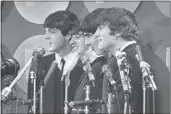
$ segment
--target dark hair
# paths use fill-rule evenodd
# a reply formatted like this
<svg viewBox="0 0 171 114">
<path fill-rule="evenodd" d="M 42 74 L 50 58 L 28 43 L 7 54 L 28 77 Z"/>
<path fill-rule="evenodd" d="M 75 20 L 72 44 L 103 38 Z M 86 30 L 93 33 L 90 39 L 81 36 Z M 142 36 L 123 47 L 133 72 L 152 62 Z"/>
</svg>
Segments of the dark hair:
<svg viewBox="0 0 171 114">
<path fill-rule="evenodd" d="M 66 36 L 70 30 L 73 35 L 77 30 L 78 30 L 80 22 L 79 21 L 77 17 L 74 13 L 71 12 L 66 10 L 65 11 L 61 10 L 63 11 L 58 11 L 51 14 L 45 19 L 44 23 L 43 27 L 44 25 L 44 28 L 53 28 L 60 29 L 62 34 L 64 35 L 62 36 Z"/>
<path fill-rule="evenodd" d="M 99 25 L 99 22 L 95 19 L 98 17 L 99 13 L 103 11 L 105 9 L 103 8 L 98 8 L 96 9 L 87 15 L 86 16 L 84 19 L 84 20 L 79 30 L 83 32 L 90 33 L 94 34 L 96 31 Z"/>
<path fill-rule="evenodd" d="M 109 28 L 110 28 L 111 32 L 111 35 L 115 35 L 117 33 L 121 33 L 121 36 L 126 40 L 133 40 L 129 38 L 133 37 L 137 39 L 138 39 L 139 35 L 139 26 L 134 15 L 134 14 L 127 10 L 123 8 L 119 8 L 113 7 L 112 8 L 108 8 L 104 10 L 104 11 L 99 14 L 98 19 L 100 23 L 100 25 L 105 25 L 103 24 L 107 23 Z"/>
</svg>

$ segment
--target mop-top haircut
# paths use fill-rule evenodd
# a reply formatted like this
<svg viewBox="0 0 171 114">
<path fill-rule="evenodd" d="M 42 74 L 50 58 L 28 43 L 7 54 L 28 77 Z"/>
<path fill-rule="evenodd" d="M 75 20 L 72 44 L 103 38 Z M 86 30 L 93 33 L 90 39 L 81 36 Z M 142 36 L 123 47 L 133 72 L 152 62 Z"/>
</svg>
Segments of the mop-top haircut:
<svg viewBox="0 0 171 114">
<path fill-rule="evenodd" d="M 94 34 L 96 31 L 100 23 L 98 22 L 97 18 L 100 13 L 105 9 L 103 8 L 98 8 L 96 9 L 87 15 L 86 16 L 84 19 L 84 20 L 79 30 L 85 33 L 90 33 Z"/>
<path fill-rule="evenodd" d="M 74 13 L 71 12 L 66 10 L 65 11 L 61 10 L 63 11 L 58 11 L 51 14 L 45 19 L 44 23 L 43 27 L 44 25 L 44 28 L 51 28 L 51 29 L 55 28 L 60 30 L 64 37 L 65 36 L 69 33 L 70 30 L 71 32 L 71 34 L 75 34 L 78 30 L 80 22 L 79 21 L 77 17 Z"/>
<path fill-rule="evenodd" d="M 134 14 L 127 10 L 123 8 L 119 8 L 113 7 L 112 8 L 108 8 L 102 11 L 99 15 L 97 19 L 100 24 L 100 25 L 104 25 L 107 24 L 111 31 L 111 35 L 116 35 L 114 34 L 118 33 L 122 35 L 120 36 L 126 40 L 131 40 L 133 39 L 129 39 L 132 37 L 137 39 L 138 41 L 139 35 L 139 26 L 134 15 Z"/>
</svg>

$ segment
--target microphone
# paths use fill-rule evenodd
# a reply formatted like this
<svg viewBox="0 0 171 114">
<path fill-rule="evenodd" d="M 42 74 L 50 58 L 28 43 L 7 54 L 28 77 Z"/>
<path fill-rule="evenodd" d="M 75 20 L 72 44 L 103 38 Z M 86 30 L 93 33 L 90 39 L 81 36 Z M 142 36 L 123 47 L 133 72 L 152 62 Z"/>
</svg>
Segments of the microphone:
<svg viewBox="0 0 171 114">
<path fill-rule="evenodd" d="M 18 62 L 15 58 L 11 58 L 13 59 L 9 59 L 4 62 L 1 66 L 1 72 L 2 76 L 7 75 L 16 75 L 16 74 L 20 68 L 20 66 Z"/>
<path fill-rule="evenodd" d="M 113 79 L 113 75 L 111 70 L 109 66 L 110 65 L 103 65 L 102 67 L 102 71 L 105 75 L 112 86 L 116 88 L 115 84 L 116 84 L 115 80 Z"/>
<path fill-rule="evenodd" d="M 36 49 L 35 49 L 32 54 L 33 59 L 32 60 L 32 69 L 31 70 L 36 73 L 37 73 L 38 67 L 38 66 L 39 61 L 37 60 L 45 54 L 45 49 L 41 47 L 40 47 Z"/>
<path fill-rule="evenodd" d="M 95 85 L 94 80 L 95 82 L 95 77 L 92 71 L 92 69 L 90 63 L 91 63 L 88 56 L 85 54 L 80 54 L 81 56 L 81 58 L 83 66 L 84 71 L 87 73 L 89 80 L 92 84 L 94 87 Z"/>
<path fill-rule="evenodd" d="M 31 64 L 32 62 L 32 58 L 34 60 L 38 57 L 44 56 L 42 55 L 46 53 L 45 52 L 44 48 L 39 48 L 37 49 L 33 52 L 33 55 L 24 67 L 21 71 L 16 77 L 10 85 L 9 87 L 5 87 L 2 91 L 1 96 L 2 100 L 1 98 L 2 101 L 6 101 L 9 97 L 12 92 L 12 89 L 14 86 L 19 80 L 24 73 Z"/>
<path fill-rule="evenodd" d="M 84 105 L 88 105 L 99 104 L 104 104 L 104 101 L 103 100 L 95 99 L 94 100 L 90 100 L 80 101 L 71 101 L 69 104 L 70 107 L 72 108 L 76 106 Z"/>
<path fill-rule="evenodd" d="M 151 90 L 157 90 L 157 87 L 153 79 L 154 77 L 150 69 L 151 67 L 148 63 L 144 61 L 144 59 L 142 55 L 142 51 L 140 46 L 138 44 L 135 49 L 136 49 L 138 56 L 138 57 L 140 64 L 140 68 L 142 72 L 143 77 L 145 80 L 146 81 L 151 85 L 149 86 L 153 89 Z"/>
<path fill-rule="evenodd" d="M 144 59 L 142 55 L 142 53 L 141 48 L 138 44 L 135 48 L 139 58 L 139 62 L 144 61 Z"/>
<path fill-rule="evenodd" d="M 45 53 L 45 49 L 41 47 L 38 48 L 34 50 L 32 56 L 34 57 L 32 58 L 37 58 L 42 57 Z"/>
<path fill-rule="evenodd" d="M 129 90 L 129 85 L 127 81 L 128 81 L 127 78 L 127 77 L 124 72 L 124 69 L 122 68 L 123 66 L 123 62 L 125 61 L 126 57 L 126 53 L 125 52 L 117 51 L 116 51 L 115 55 L 117 59 L 118 68 L 119 68 L 121 80 L 123 88 L 123 89 L 126 93 L 126 91 L 132 92 L 130 91 Z"/>
<path fill-rule="evenodd" d="M 71 53 L 70 60 L 69 62 L 68 60 L 65 64 L 62 75 L 61 80 L 62 82 L 64 78 L 64 77 L 70 73 L 76 65 L 79 58 L 79 55 L 76 53 Z"/>
<path fill-rule="evenodd" d="M 1 99 L 2 101 L 6 101 L 9 97 L 12 91 L 11 91 L 14 86 L 19 80 L 24 73 L 31 64 L 32 60 L 32 56 L 31 58 L 21 71 L 16 77 L 10 85 L 9 87 L 6 87 L 2 90 L 1 95 Z"/>
</svg>

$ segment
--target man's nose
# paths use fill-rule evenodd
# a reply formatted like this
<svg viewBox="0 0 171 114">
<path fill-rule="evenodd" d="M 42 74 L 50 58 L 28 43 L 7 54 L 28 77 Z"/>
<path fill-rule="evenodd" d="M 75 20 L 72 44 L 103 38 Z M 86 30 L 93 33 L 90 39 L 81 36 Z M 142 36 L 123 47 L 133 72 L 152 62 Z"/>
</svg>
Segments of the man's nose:
<svg viewBox="0 0 171 114">
<path fill-rule="evenodd" d="M 73 37 L 70 42 L 70 44 L 76 43 L 76 39 L 77 38 Z"/>
<path fill-rule="evenodd" d="M 90 40 L 86 39 L 85 42 L 86 45 L 90 45 L 91 44 Z"/>
<path fill-rule="evenodd" d="M 47 34 L 49 33 L 45 33 L 44 38 L 47 40 L 51 39 L 49 38 L 51 37 Z"/>
</svg>

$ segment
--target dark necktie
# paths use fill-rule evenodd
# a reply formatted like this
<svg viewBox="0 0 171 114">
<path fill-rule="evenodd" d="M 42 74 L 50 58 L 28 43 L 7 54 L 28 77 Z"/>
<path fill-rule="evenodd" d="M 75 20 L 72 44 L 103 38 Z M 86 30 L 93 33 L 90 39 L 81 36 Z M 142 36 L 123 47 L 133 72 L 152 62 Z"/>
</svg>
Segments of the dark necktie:
<svg viewBox="0 0 171 114">
<path fill-rule="evenodd" d="M 62 64 L 61 73 L 63 73 L 64 65 L 65 65 L 65 61 L 62 57 L 61 62 Z"/>
<path fill-rule="evenodd" d="M 65 96 L 65 90 L 64 92 L 65 88 L 65 84 L 62 80 L 61 82 L 61 111 L 63 114 L 64 110 L 64 97 L 62 96 Z M 62 57 L 61 61 L 62 65 L 61 72 L 61 76 L 62 76 L 65 63 L 65 61 Z"/>
</svg>

